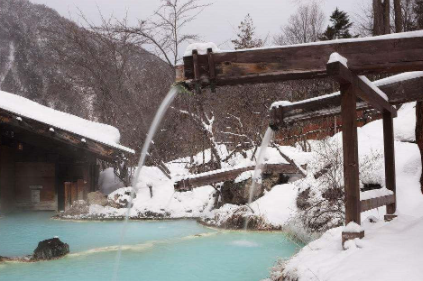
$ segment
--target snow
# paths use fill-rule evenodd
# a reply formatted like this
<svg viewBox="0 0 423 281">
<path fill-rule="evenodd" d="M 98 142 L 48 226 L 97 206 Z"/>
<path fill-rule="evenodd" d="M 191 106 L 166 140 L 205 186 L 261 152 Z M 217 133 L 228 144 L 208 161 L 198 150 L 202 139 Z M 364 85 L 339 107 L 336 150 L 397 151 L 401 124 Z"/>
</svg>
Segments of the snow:
<svg viewBox="0 0 423 281">
<path fill-rule="evenodd" d="M 329 230 L 318 239 L 305 246 L 298 254 L 284 264 L 284 270 L 282 274 L 290 280 L 306 281 L 317 280 L 335 281 L 364 280 L 374 281 L 383 280 L 423 280 L 423 272 L 420 266 L 423 261 L 423 255 L 419 252 L 423 247 L 421 236 L 423 229 L 423 198 L 419 182 L 422 169 L 419 150 L 416 144 L 409 142 L 415 140 L 415 103 L 406 103 L 398 111 L 398 117 L 394 119 L 396 172 L 397 182 L 397 218 L 390 222 L 384 222 L 385 206 L 362 213 L 362 227 L 354 224 Z M 383 125 L 381 120 L 376 120 L 366 125 L 358 130 L 360 160 L 374 151 L 383 149 Z M 350 240 L 345 243 L 346 250 L 342 249 L 341 236 L 342 231 L 358 231 L 362 228 L 365 232 L 365 237 L 361 239 Z M 361 192 L 361 200 L 392 194 L 393 193 L 384 187 L 381 189 Z M 332 139 L 341 138 L 341 134 L 337 134 Z M 374 174 L 382 173 L 376 170 Z M 374 175 L 377 179 L 381 175 Z"/>
<path fill-rule="evenodd" d="M 9 46 L 9 53 L 8 60 L 5 65 L 6 65 L 5 69 L 2 74 L 1 72 L 0 74 L 0 91 L 2 86 L 2 85 L 7 75 L 12 69 L 15 59 L 15 46 L 13 41 L 10 41 Z"/>
<path fill-rule="evenodd" d="M 360 75 L 359 78 L 360 79 L 365 83 L 374 91 L 385 100 L 387 101 L 389 100 L 386 94 L 383 92 L 369 80 L 366 76 L 362 75 Z"/>
<path fill-rule="evenodd" d="M 350 222 L 349 224 L 344 227 L 343 232 L 355 233 L 359 233 L 359 232 L 363 231 L 363 227 L 358 224 L 354 222 Z"/>
<path fill-rule="evenodd" d="M 211 42 L 207 42 L 209 43 L 196 43 L 188 45 L 185 51 L 184 56 L 184 57 L 191 56 L 192 56 L 192 52 L 193 50 L 197 50 L 199 55 L 206 55 L 209 48 L 211 48 L 214 53 L 216 53 L 220 51 L 220 50 L 215 43 Z"/>
<path fill-rule="evenodd" d="M 370 191 L 361 192 L 360 197 L 361 200 L 366 200 L 379 197 L 391 195 L 393 194 L 393 192 L 385 188 L 380 188 L 382 189 L 368 190 Z"/>
<path fill-rule="evenodd" d="M 388 100 L 386 94 L 381 91 L 378 87 L 388 85 L 405 81 L 418 78 L 423 78 L 423 71 L 418 71 L 414 72 L 409 72 L 396 75 L 382 79 L 371 82 L 364 76 L 359 76 L 363 79 L 367 79 L 366 83 L 374 90 L 378 92 L 385 100 Z M 336 96 L 340 96 L 340 92 L 337 92 L 329 94 L 323 95 L 308 99 L 295 102 L 283 101 L 279 101 L 272 103 L 271 108 L 285 107 L 290 106 L 306 103 Z"/>
<path fill-rule="evenodd" d="M 379 87 L 381 86 L 388 85 L 404 81 L 414 79 L 423 77 L 423 71 L 418 71 L 414 72 L 408 72 L 392 76 L 382 79 L 378 80 L 373 82 L 375 86 Z"/>
<path fill-rule="evenodd" d="M 390 34 L 378 36 L 364 37 L 359 38 L 341 39 L 332 40 L 326 41 L 322 41 L 306 43 L 292 45 L 278 46 L 272 46 L 256 48 L 245 49 L 239 50 L 220 50 L 217 52 L 223 53 L 242 52 L 246 51 L 263 50 L 281 49 L 290 48 L 303 47 L 307 46 L 330 45 L 341 44 L 355 42 L 362 42 L 379 41 L 397 39 L 414 38 L 419 37 L 423 37 L 423 33 L 422 29 L 417 31 L 414 31 Z M 190 56 L 193 54 L 186 51 L 184 56 Z"/>
<path fill-rule="evenodd" d="M 283 226 L 293 215 L 296 209 L 295 204 L 298 191 L 298 187 L 293 184 L 284 184 L 282 185 L 278 185 L 274 187 L 262 197 L 252 203 L 250 206 L 254 211 L 255 214 L 259 215 L 264 216 L 269 223 L 275 226 Z"/>
<path fill-rule="evenodd" d="M 331 54 L 327 63 L 328 64 L 336 62 L 340 62 L 342 64 L 346 67 L 348 67 L 347 62 L 348 62 L 347 58 L 344 57 L 339 54 L 340 53 L 335 52 Z"/>
<path fill-rule="evenodd" d="M 76 134 L 84 138 L 93 140 L 114 148 L 131 153 L 135 151 L 119 144 L 120 138 L 120 134 L 117 128 L 108 125 L 90 121 L 84 119 L 73 115 L 55 110 L 32 101 L 21 96 L 1 91 L 0 92 L 0 108 L 17 115 L 18 120 L 22 120 L 26 118 L 30 119 L 52 126 L 53 131 L 59 129 Z"/>
<path fill-rule="evenodd" d="M 285 264 L 285 273 L 289 272 L 290 278 L 298 277 L 298 281 L 310 280 L 341 281 L 359 280 L 363 281 L 402 280 L 423 280 L 423 273 L 421 266 L 423 259 L 421 252 L 423 245 L 421 237 L 423 230 L 423 218 L 402 215 L 390 222 L 380 221 L 376 223 L 367 222 L 363 225 L 365 232 L 365 238 L 361 240 L 356 239 L 345 244 L 347 250 L 342 250 L 341 239 L 342 226 L 328 231 L 322 237 L 303 248 L 300 253 L 295 256 Z"/>
</svg>

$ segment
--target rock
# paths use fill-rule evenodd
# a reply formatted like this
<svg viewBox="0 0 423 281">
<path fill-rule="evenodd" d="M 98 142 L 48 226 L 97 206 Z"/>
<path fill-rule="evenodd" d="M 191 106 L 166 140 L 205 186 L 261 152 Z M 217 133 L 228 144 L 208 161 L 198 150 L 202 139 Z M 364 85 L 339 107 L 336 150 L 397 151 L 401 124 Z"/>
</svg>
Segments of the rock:
<svg viewBox="0 0 423 281">
<path fill-rule="evenodd" d="M 221 205 L 227 204 L 244 205 L 248 203 L 250 194 L 250 189 L 252 185 L 252 178 L 245 180 L 235 184 L 235 181 L 228 181 L 223 184 L 221 188 Z M 276 185 L 280 183 L 284 180 L 283 175 L 275 174 L 264 174 L 262 177 L 262 184 L 256 184 L 254 193 L 253 197 L 253 201 L 254 201 L 261 197 L 265 190 L 269 191 Z"/>
<path fill-rule="evenodd" d="M 93 205 L 94 204 L 98 205 L 105 206 L 108 204 L 107 196 L 106 196 L 99 191 L 95 191 L 97 192 L 92 192 L 87 194 L 87 200 L 89 205 Z"/>
<path fill-rule="evenodd" d="M 33 261 L 48 260 L 56 259 L 64 256 L 68 254 L 69 252 L 69 245 L 65 243 L 64 243 L 58 238 L 51 238 L 53 239 L 49 239 L 39 242 L 38 246 L 34 251 L 34 253 L 31 260 Z"/>
<path fill-rule="evenodd" d="M 205 224 L 209 226 L 219 227 L 227 229 L 244 229 L 247 222 L 247 229 L 252 230 L 280 230 L 280 227 L 271 225 L 267 222 L 263 216 L 253 213 L 251 209 L 247 206 L 240 206 L 233 210 L 229 215 L 225 215 L 224 213 L 223 218 L 219 213 L 215 213 L 215 216 L 201 219 L 200 221 Z"/>
<path fill-rule="evenodd" d="M 59 215 L 60 217 L 67 216 L 78 216 L 86 214 L 90 213 L 89 212 L 89 206 L 87 202 L 83 200 L 78 200 L 74 202 L 71 207 L 64 212 Z"/>
<path fill-rule="evenodd" d="M 136 197 L 136 193 L 135 190 L 131 187 L 124 187 L 126 188 L 121 188 L 112 193 L 108 196 L 108 205 L 109 205 L 114 208 L 127 208 L 129 204 L 131 196 L 131 193 L 133 193 L 133 199 L 137 198 Z"/>
</svg>

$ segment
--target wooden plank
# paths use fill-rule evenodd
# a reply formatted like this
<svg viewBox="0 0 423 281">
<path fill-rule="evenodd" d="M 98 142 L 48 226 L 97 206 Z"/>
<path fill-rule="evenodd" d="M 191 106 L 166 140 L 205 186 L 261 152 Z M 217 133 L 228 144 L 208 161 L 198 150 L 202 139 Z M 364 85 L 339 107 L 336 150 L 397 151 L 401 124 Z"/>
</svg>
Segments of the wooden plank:
<svg viewBox="0 0 423 281">
<path fill-rule="evenodd" d="M 354 86 L 347 84 L 341 84 L 341 94 L 342 120 L 343 124 L 342 131 L 343 146 L 344 168 L 345 203 L 346 223 L 353 222 L 361 225 L 360 202 L 359 175 L 358 146 L 357 131 L 356 96 L 357 89 Z"/>
<path fill-rule="evenodd" d="M 218 170 L 213 172 L 195 175 L 194 177 L 191 177 L 177 181 L 174 185 L 175 189 L 179 191 L 188 191 L 193 189 L 193 188 L 212 184 L 222 182 L 235 180 L 238 176 L 244 172 L 248 171 L 252 171 L 255 169 L 255 165 L 241 168 L 229 170 Z M 295 166 L 288 164 L 265 164 L 262 169 L 263 173 L 271 173 L 294 174 L 300 174 L 299 169 Z"/>
<path fill-rule="evenodd" d="M 84 200 L 85 183 L 86 182 L 82 179 L 78 179 L 76 184 L 77 188 L 77 200 Z"/>
<path fill-rule="evenodd" d="M 393 197 L 395 201 L 387 206 L 387 214 L 394 214 L 396 210 L 396 180 L 395 159 L 394 138 L 393 117 L 391 113 L 384 111 L 383 114 L 383 121 L 384 143 L 384 148 L 385 170 L 385 174 L 386 188 L 394 192 Z"/>
<path fill-rule="evenodd" d="M 385 195 L 387 196 L 383 196 L 375 198 L 364 200 L 361 201 L 361 209 L 360 207 L 361 212 L 363 212 L 380 207 L 387 205 L 388 206 L 394 204 L 395 204 L 395 196 L 393 195 Z"/>
<path fill-rule="evenodd" d="M 64 183 L 65 187 L 65 198 L 64 200 L 65 210 L 67 210 L 71 207 L 72 201 L 72 183 L 70 182 L 66 182 Z"/>
<path fill-rule="evenodd" d="M 313 119 L 322 118 L 341 114 L 341 96 L 339 92 L 328 95 L 318 98 L 314 98 L 290 105 L 274 108 L 271 109 L 270 118 L 270 124 L 276 129 L 286 125 Z M 399 104 L 412 101 L 423 100 L 423 76 L 394 83 L 383 85 L 379 87 L 388 97 L 391 104 Z M 371 108 L 369 104 L 357 98 L 356 106 L 358 111 Z"/>
<path fill-rule="evenodd" d="M 371 86 L 366 83 L 365 79 L 356 75 L 352 73 L 350 69 L 340 62 L 333 62 L 326 65 L 328 74 L 336 78 L 340 83 L 344 83 L 351 84 L 358 89 L 357 93 L 356 93 L 359 98 L 372 106 L 382 112 L 385 110 L 391 112 L 395 118 L 397 114 L 396 109 L 375 90 Z"/>
<path fill-rule="evenodd" d="M 419 70 L 423 70 L 423 32 L 412 33 L 406 38 L 408 34 L 382 36 L 378 37 L 330 41 L 316 43 L 248 50 L 242 50 L 214 53 L 217 86 L 251 83 L 262 83 L 298 79 L 307 79 L 327 77 L 326 64 L 332 52 L 337 52 L 348 59 L 350 70 L 357 74 L 380 73 L 394 73 Z M 185 77 L 177 77 L 177 81 L 184 81 L 189 87 L 193 88 L 194 72 L 193 56 L 184 57 L 184 70 L 178 69 L 178 73 Z M 207 55 L 198 55 L 198 62 L 201 80 L 203 87 L 210 86 Z"/>
<path fill-rule="evenodd" d="M 71 205 L 76 201 L 78 200 L 78 188 L 76 183 L 72 182 L 71 185 Z"/>
</svg>

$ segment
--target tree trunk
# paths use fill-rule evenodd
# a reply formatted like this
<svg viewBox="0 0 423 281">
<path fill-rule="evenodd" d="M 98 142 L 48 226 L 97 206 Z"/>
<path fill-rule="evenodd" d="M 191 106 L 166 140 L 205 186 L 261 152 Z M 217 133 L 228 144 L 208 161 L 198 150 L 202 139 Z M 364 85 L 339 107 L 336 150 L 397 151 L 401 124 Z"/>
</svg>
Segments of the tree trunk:
<svg viewBox="0 0 423 281">
<path fill-rule="evenodd" d="M 391 30 L 390 29 L 390 0 L 384 0 L 384 3 L 380 4 L 383 6 L 383 17 L 384 33 L 382 34 L 389 34 Z"/>
<path fill-rule="evenodd" d="M 377 0 L 373 0 L 373 14 L 374 18 L 373 23 L 373 35 L 375 36 L 379 35 L 388 34 L 390 33 L 390 1 L 386 0 L 387 1 Z"/>
<path fill-rule="evenodd" d="M 384 34 L 383 33 L 383 11 L 382 6 L 380 0 L 373 0 L 373 35 L 375 36 Z"/>
<path fill-rule="evenodd" d="M 416 103 L 416 126 L 415 130 L 416 136 L 416 142 L 418 146 L 420 151 L 420 155 L 423 155 L 423 101 L 422 103 L 421 101 Z M 423 192 L 423 172 L 420 179 L 422 194 Z M 422 161 L 422 167 L 423 165 L 423 158 Z"/>
<path fill-rule="evenodd" d="M 401 4 L 401 0 L 394 0 L 395 21 L 395 29 L 396 33 L 399 33 L 403 31 L 403 20 Z"/>
</svg>

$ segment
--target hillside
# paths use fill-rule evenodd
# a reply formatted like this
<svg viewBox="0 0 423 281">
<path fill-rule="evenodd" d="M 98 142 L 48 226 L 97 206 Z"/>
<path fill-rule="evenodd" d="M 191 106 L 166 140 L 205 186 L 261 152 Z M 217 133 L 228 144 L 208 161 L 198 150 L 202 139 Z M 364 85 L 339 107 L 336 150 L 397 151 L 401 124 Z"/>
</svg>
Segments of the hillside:
<svg viewBox="0 0 423 281">
<path fill-rule="evenodd" d="M 0 90 L 18 94 L 44 105 L 96 121 L 107 123 L 116 127 L 121 131 L 123 143 L 137 149 L 141 145 L 149 123 L 158 105 L 173 80 L 173 74 L 168 65 L 158 58 L 128 42 L 114 41 L 108 36 L 99 36 L 62 17 L 55 11 L 43 5 L 33 4 L 26 0 L 0 0 Z"/>
</svg>

